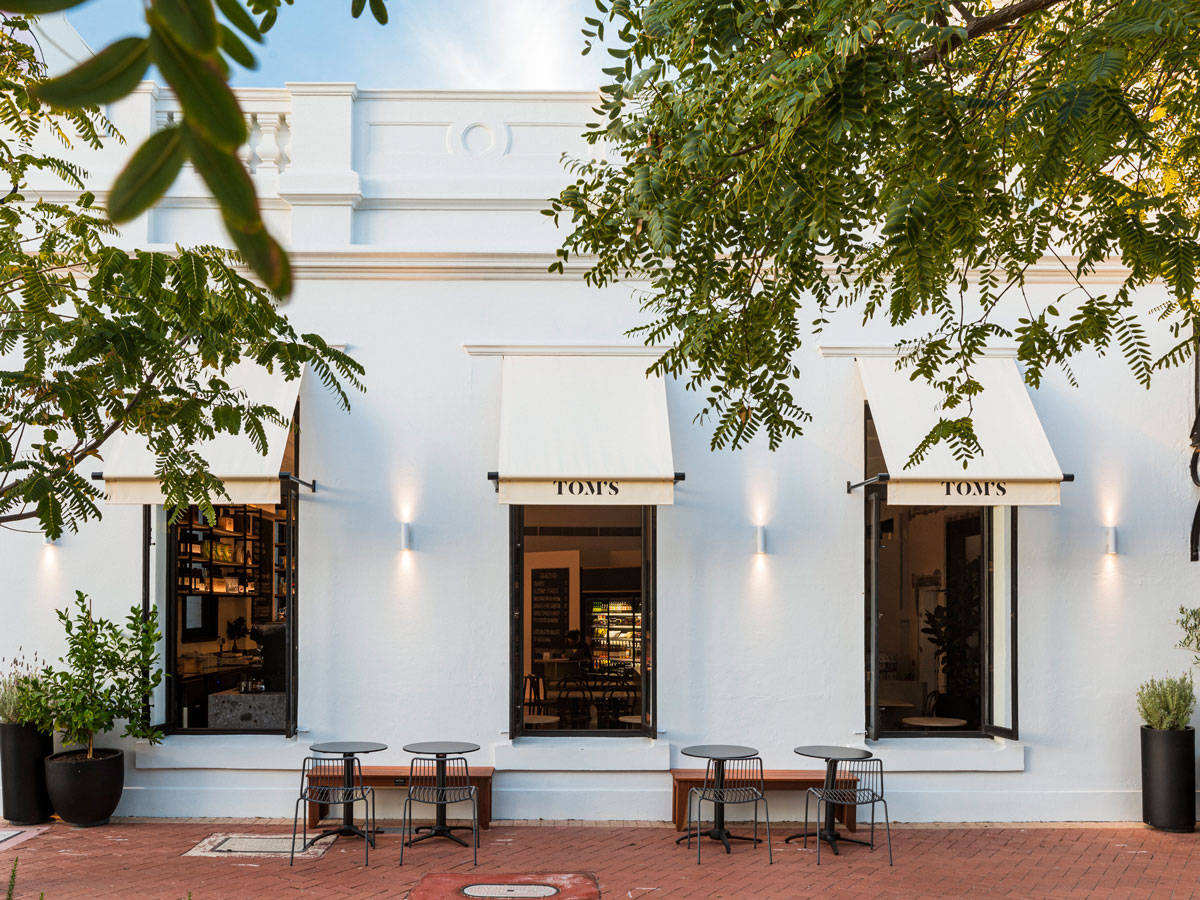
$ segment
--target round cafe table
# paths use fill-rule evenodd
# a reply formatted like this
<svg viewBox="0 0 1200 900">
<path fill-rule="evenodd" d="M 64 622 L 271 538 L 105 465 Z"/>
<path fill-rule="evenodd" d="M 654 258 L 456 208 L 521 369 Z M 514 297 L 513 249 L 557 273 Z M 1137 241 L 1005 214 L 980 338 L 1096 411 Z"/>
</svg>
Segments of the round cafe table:
<svg viewBox="0 0 1200 900">
<path fill-rule="evenodd" d="M 350 741 L 337 741 L 312 744 L 309 748 L 312 752 L 328 755 L 341 755 L 344 760 L 344 787 L 348 790 L 354 787 L 354 765 L 353 760 L 356 755 L 383 751 L 387 749 L 387 744 L 370 742 Z M 343 822 L 339 828 L 326 830 L 309 841 L 305 849 L 320 838 L 330 835 L 356 835 L 375 843 L 374 835 L 368 834 L 354 825 L 352 804 L 343 804 Z"/>
<path fill-rule="evenodd" d="M 408 744 L 403 747 L 403 751 L 419 756 L 433 756 L 436 760 L 436 788 L 442 790 L 446 788 L 447 757 L 451 755 L 460 755 L 480 750 L 479 745 L 473 743 L 446 741 L 433 741 Z M 451 832 L 455 830 L 472 830 L 470 826 L 448 826 L 446 820 L 446 804 L 438 802 L 435 806 L 435 825 L 417 827 L 414 832 L 429 831 L 419 837 L 409 838 L 408 845 L 434 837 L 445 837 L 455 841 L 463 846 L 469 845 Z"/>
<path fill-rule="evenodd" d="M 712 760 L 713 766 L 714 787 L 718 790 L 724 790 L 725 764 L 726 760 L 744 759 L 758 756 L 758 749 L 737 745 L 696 745 L 680 749 L 681 754 L 690 757 Z M 727 853 L 731 853 L 730 840 L 739 840 L 758 842 L 752 837 L 732 834 L 725 828 L 724 803 L 715 803 L 713 827 L 707 834 L 712 840 L 721 840 Z M 688 839 L 688 834 L 676 840 L 677 845 Z"/>
<path fill-rule="evenodd" d="M 834 788 L 837 763 L 844 760 L 859 760 L 871 758 L 874 754 L 864 749 L 825 745 L 811 745 L 793 748 L 795 754 L 826 760 L 825 791 L 830 791 Z M 824 824 L 818 823 L 818 832 L 802 832 L 785 837 L 785 843 L 795 839 L 814 836 L 819 840 L 825 840 L 836 855 L 838 853 L 837 844 L 838 840 L 870 846 L 870 842 L 844 837 L 836 830 L 834 814 L 834 804 L 826 802 L 826 816 Z"/>
</svg>

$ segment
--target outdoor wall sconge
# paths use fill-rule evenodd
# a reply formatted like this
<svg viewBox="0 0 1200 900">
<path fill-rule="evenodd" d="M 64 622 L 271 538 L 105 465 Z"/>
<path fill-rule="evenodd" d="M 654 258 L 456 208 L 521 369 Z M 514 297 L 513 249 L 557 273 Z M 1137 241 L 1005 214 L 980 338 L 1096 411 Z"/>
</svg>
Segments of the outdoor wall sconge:
<svg viewBox="0 0 1200 900">
<path fill-rule="evenodd" d="M 1106 529 L 1106 554 L 1113 555 L 1117 554 L 1117 531 L 1116 526 L 1108 526 Z"/>
<path fill-rule="evenodd" d="M 408 552 L 411 548 L 411 523 L 403 522 L 400 526 L 400 550 Z"/>
<path fill-rule="evenodd" d="M 761 555 L 766 553 L 766 533 L 765 526 L 761 525 L 757 525 L 755 530 L 756 532 L 756 554 Z"/>
</svg>

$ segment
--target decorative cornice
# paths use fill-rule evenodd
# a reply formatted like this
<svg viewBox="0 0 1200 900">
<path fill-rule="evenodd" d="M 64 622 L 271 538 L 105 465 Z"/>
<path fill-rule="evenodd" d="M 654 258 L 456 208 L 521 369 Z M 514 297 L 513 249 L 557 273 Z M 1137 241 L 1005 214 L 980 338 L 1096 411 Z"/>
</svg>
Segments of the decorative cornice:
<svg viewBox="0 0 1200 900">
<path fill-rule="evenodd" d="M 463 344 L 463 350 L 470 356 L 488 357 L 505 356 L 614 356 L 659 357 L 672 348 L 668 345 L 593 345 L 589 344 L 537 345 L 513 344 Z"/>
<path fill-rule="evenodd" d="M 566 263 L 563 274 L 549 272 L 548 267 L 557 260 L 553 253 L 482 253 L 460 252 L 436 253 L 347 249 L 343 251 L 292 251 L 290 255 L 294 273 L 300 279 L 323 279 L 352 278 L 370 280 L 504 280 L 564 279 L 580 280 L 593 261 L 586 258 L 576 258 Z"/>
</svg>

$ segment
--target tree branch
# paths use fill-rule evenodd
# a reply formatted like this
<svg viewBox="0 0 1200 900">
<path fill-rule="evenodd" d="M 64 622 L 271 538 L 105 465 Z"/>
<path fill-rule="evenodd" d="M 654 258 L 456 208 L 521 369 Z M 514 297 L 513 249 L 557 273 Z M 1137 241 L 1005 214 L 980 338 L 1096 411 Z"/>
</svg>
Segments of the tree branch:
<svg viewBox="0 0 1200 900">
<path fill-rule="evenodd" d="M 1065 0 L 1018 0 L 1018 1 L 991 14 L 969 21 L 966 27 L 966 39 L 954 35 L 945 47 L 931 46 L 916 54 L 912 59 L 919 65 L 924 66 L 934 62 L 965 42 L 1005 27 L 1031 13 L 1042 11 L 1065 2 Z"/>
</svg>

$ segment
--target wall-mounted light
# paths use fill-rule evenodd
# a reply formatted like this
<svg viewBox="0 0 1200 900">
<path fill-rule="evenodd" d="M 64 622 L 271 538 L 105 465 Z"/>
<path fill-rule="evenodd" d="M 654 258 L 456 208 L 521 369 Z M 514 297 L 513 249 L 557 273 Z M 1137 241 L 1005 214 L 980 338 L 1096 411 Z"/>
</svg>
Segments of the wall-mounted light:
<svg viewBox="0 0 1200 900">
<path fill-rule="evenodd" d="M 1117 530 L 1116 526 L 1108 526 L 1106 529 L 1106 554 L 1117 554 Z"/>
<path fill-rule="evenodd" d="M 756 554 L 766 554 L 766 530 L 764 525 L 758 525 L 755 530 L 756 534 Z"/>
<path fill-rule="evenodd" d="M 411 549 L 411 524 L 407 522 L 403 522 L 400 526 L 400 550 L 407 551 Z"/>
</svg>

